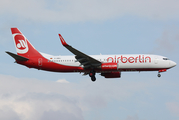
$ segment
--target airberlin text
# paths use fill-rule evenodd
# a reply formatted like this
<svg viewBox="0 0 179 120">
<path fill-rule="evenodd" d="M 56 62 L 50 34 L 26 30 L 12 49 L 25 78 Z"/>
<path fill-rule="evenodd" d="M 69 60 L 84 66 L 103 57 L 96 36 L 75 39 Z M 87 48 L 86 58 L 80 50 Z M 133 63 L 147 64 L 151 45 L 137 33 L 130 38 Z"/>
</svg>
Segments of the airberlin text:
<svg viewBox="0 0 179 120">
<path fill-rule="evenodd" d="M 128 63 L 126 62 L 131 63 L 148 63 L 146 62 L 151 63 L 151 57 L 142 55 L 134 56 L 136 57 L 130 56 L 131 57 L 126 57 L 122 55 L 120 57 L 116 57 L 116 55 L 113 59 L 113 57 L 109 57 L 107 58 L 107 62 L 117 63 L 121 62 L 124 63 Z"/>
</svg>

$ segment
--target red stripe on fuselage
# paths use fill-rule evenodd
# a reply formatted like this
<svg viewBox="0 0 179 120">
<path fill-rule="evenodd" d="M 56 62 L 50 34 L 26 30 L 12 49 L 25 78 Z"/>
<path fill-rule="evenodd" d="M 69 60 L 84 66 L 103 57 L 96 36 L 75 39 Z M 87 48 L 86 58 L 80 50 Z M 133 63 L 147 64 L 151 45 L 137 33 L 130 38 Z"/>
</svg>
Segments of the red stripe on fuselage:
<svg viewBox="0 0 179 120">
<path fill-rule="evenodd" d="M 68 66 L 59 64 L 57 63 L 52 62 L 49 60 L 43 57 L 33 57 L 35 58 L 31 58 L 27 61 L 17 61 L 17 63 L 24 65 L 30 68 L 34 68 L 42 70 L 50 71 L 55 72 L 72 72 L 83 71 L 85 70 L 81 67 Z M 41 60 L 42 63 L 39 64 L 39 60 Z"/>
</svg>

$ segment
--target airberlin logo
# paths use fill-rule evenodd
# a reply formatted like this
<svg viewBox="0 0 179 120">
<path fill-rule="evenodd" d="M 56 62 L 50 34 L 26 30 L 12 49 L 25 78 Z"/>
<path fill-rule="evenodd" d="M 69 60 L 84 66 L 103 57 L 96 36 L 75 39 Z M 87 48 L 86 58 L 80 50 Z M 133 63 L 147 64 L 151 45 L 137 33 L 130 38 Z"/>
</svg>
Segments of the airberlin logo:
<svg viewBox="0 0 179 120">
<path fill-rule="evenodd" d="M 28 47 L 26 38 L 21 34 L 14 34 L 14 38 L 16 46 L 17 52 L 23 54 L 28 52 Z"/>
<path fill-rule="evenodd" d="M 104 65 L 101 67 L 109 67 L 109 68 L 113 67 L 117 67 L 117 65 Z"/>
<path fill-rule="evenodd" d="M 24 40 L 17 40 L 20 42 L 17 44 L 17 48 L 20 49 L 24 49 L 28 46 L 27 45 Z"/>
<path fill-rule="evenodd" d="M 146 62 L 151 63 L 151 57 L 142 55 L 134 56 L 136 57 L 130 56 L 131 57 L 126 57 L 122 55 L 118 57 L 115 56 L 113 59 L 113 57 L 109 57 L 107 58 L 107 62 L 118 63 L 120 62 L 125 63 L 148 63 Z"/>
</svg>

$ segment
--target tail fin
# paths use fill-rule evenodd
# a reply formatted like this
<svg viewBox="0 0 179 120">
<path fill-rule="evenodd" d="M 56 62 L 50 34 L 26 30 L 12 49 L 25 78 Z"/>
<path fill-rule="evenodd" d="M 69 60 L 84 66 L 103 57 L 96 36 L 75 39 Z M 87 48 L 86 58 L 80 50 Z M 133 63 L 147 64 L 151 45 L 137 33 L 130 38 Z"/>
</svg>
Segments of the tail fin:
<svg viewBox="0 0 179 120">
<path fill-rule="evenodd" d="M 20 31 L 16 28 L 11 28 L 12 34 L 14 39 L 16 50 L 18 55 L 28 58 L 33 57 L 37 57 L 42 55 L 32 46 L 32 45 Z"/>
</svg>

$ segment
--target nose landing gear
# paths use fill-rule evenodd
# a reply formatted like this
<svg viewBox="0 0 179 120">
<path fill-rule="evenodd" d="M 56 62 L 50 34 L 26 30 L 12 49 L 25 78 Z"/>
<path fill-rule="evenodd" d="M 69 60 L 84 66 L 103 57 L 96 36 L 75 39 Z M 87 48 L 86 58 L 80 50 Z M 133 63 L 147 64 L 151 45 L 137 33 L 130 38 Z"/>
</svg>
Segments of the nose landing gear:
<svg viewBox="0 0 179 120">
<path fill-rule="evenodd" d="M 161 77 L 161 74 L 159 72 L 157 76 L 160 77 Z"/>
<path fill-rule="evenodd" d="M 160 71 L 161 72 L 166 72 L 168 70 L 165 69 L 160 70 L 158 71 L 158 75 L 156 76 L 161 77 Z"/>
</svg>

